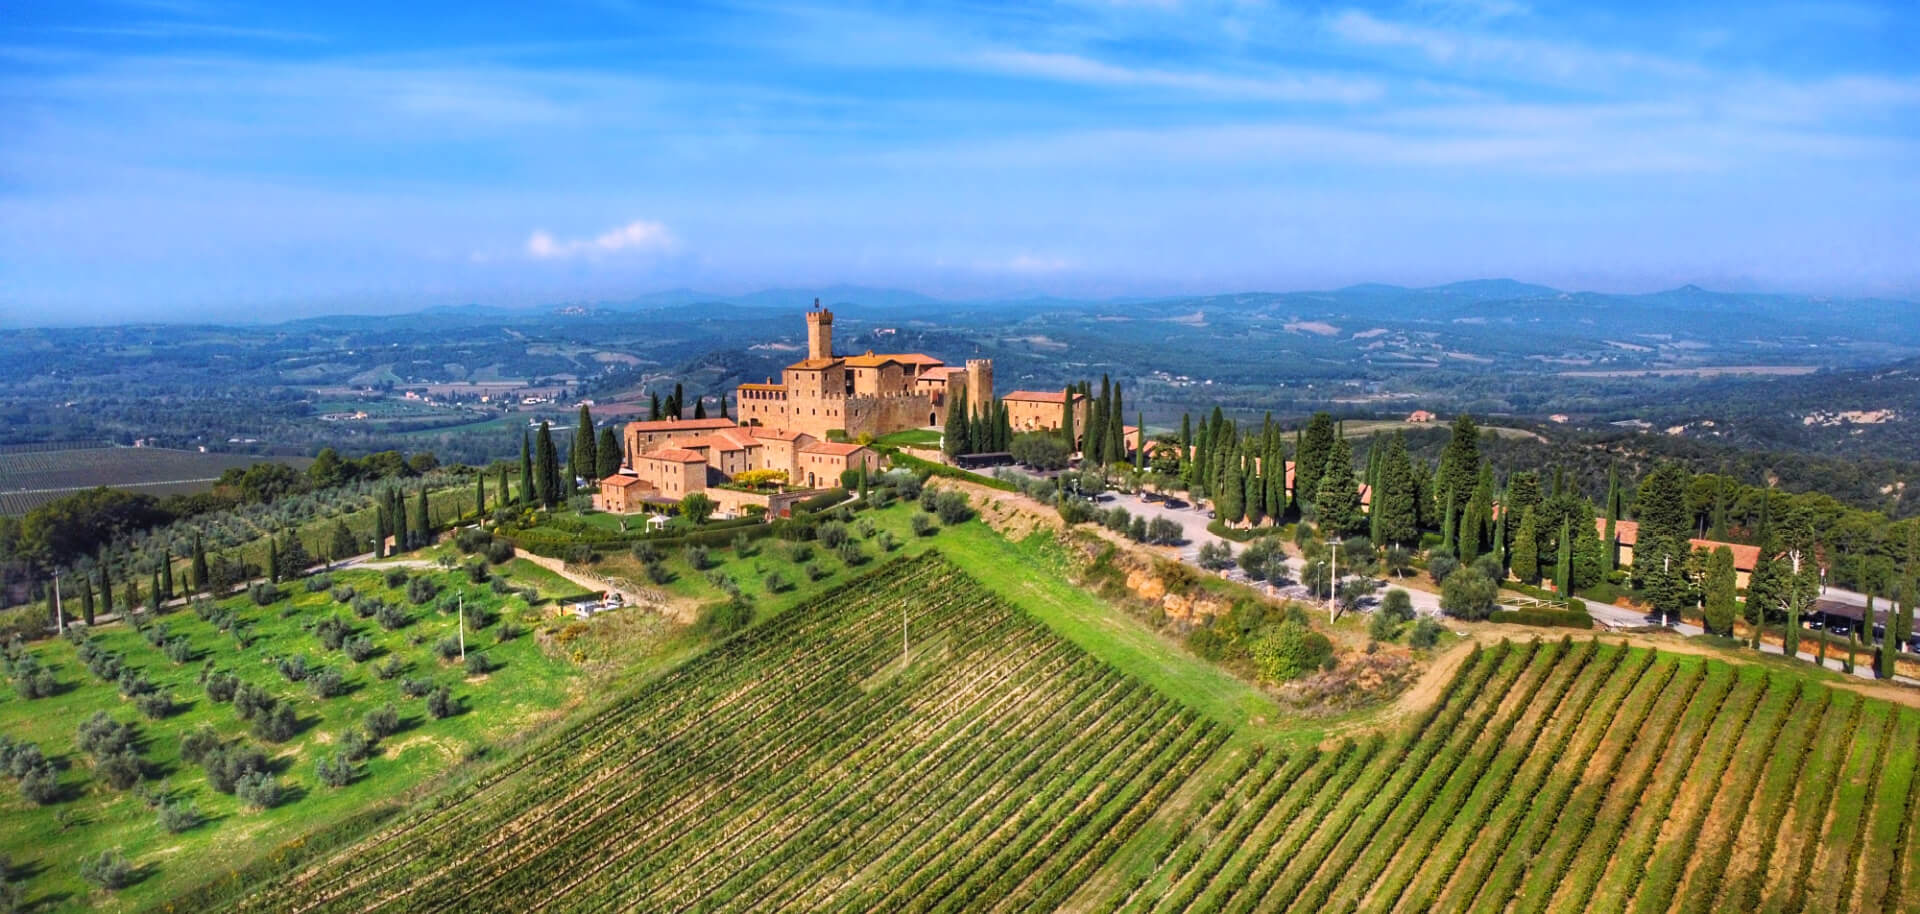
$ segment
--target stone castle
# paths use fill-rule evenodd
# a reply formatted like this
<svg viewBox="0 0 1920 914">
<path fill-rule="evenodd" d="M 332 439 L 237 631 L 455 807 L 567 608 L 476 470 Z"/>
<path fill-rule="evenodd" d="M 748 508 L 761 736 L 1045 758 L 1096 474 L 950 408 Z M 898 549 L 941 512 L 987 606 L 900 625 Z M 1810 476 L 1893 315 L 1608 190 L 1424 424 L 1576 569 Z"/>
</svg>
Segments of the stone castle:
<svg viewBox="0 0 1920 914">
<path fill-rule="evenodd" d="M 971 414 L 985 414 L 994 402 L 992 360 L 970 359 L 960 368 L 921 353 L 833 355 L 833 314 L 815 302 L 807 313 L 808 357 L 785 367 L 780 382 L 740 384 L 736 392 L 737 417 L 742 425 L 786 429 L 825 439 L 830 431 L 844 432 L 846 438 L 875 437 L 902 430 L 943 425 L 951 404 L 964 403 Z"/>
</svg>

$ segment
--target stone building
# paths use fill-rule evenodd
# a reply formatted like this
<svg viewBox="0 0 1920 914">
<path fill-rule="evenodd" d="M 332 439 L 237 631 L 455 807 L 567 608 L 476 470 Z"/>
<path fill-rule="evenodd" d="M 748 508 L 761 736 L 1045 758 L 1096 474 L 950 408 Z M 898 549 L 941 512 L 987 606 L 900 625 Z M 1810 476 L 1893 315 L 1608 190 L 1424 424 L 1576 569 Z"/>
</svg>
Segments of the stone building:
<svg viewBox="0 0 1920 914">
<path fill-rule="evenodd" d="M 834 355 L 832 339 L 833 314 L 816 302 L 807 315 L 808 357 L 786 366 L 780 379 L 740 385 L 735 392 L 739 424 L 793 430 L 826 440 L 829 432 L 843 432 L 845 437 L 878 436 L 906 429 L 943 425 L 949 403 L 959 400 L 978 412 L 993 402 L 991 361 L 971 359 L 963 369 L 946 366 L 941 360 L 921 353 Z"/>
<path fill-rule="evenodd" d="M 1001 399 L 1006 408 L 1010 427 L 1016 433 L 1046 430 L 1059 430 L 1064 413 L 1065 391 L 1037 391 L 1015 390 Z M 1084 434 L 1091 405 L 1086 396 L 1074 393 L 1075 446 L 1076 450 Z"/>
</svg>

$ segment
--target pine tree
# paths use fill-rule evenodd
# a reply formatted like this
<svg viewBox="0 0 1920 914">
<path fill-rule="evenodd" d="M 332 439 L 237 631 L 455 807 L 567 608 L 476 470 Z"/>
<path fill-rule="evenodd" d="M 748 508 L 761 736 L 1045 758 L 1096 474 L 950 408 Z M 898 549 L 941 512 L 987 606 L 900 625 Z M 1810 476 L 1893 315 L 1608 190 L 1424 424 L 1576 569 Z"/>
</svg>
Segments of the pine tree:
<svg viewBox="0 0 1920 914">
<path fill-rule="evenodd" d="M 1732 636 L 1737 612 L 1736 576 L 1732 551 L 1728 546 L 1718 546 L 1709 555 L 1705 584 L 1705 597 L 1703 615 L 1705 627 L 1710 634 Z"/>
<path fill-rule="evenodd" d="M 1521 583 L 1532 585 L 1538 580 L 1539 574 L 1537 541 L 1538 535 L 1536 509 L 1532 506 L 1527 506 L 1523 515 L 1513 543 L 1509 567 L 1512 573 Z"/>
<path fill-rule="evenodd" d="M 209 568 L 201 534 L 197 530 L 194 535 L 190 566 L 191 578 L 191 584 L 196 592 L 206 591 L 209 581 Z"/>
<path fill-rule="evenodd" d="M 542 421 L 535 438 L 536 492 L 543 507 L 551 509 L 560 503 L 562 494 L 558 456 L 553 440 L 549 423 Z"/>
<path fill-rule="evenodd" d="M 521 474 L 520 504 L 528 506 L 535 504 L 537 497 L 535 488 L 534 475 L 527 431 L 523 428 L 520 466 Z"/>
<path fill-rule="evenodd" d="M 610 425 L 601 429 L 595 451 L 596 458 L 595 479 L 604 479 L 617 475 L 623 460 L 619 437 Z"/>
<path fill-rule="evenodd" d="M 582 404 L 578 411 L 573 447 L 570 453 L 570 471 L 569 488 L 577 487 L 576 479 L 585 478 L 597 479 L 596 473 L 599 461 L 596 452 L 597 444 L 593 422 L 588 405 Z"/>
</svg>

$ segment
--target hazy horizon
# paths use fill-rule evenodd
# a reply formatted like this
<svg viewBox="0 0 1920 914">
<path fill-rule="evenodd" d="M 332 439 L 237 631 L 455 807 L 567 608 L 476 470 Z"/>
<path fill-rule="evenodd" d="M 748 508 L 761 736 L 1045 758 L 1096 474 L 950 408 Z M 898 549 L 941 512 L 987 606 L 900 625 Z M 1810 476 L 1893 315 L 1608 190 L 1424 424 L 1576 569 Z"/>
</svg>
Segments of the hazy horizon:
<svg viewBox="0 0 1920 914">
<path fill-rule="evenodd" d="M 1639 293 L 1679 287 L 1905 299 L 1920 297 L 1920 135 L 1920 11 L 1898 3 L 1565 4 L 1496 0 L 1318 3 L 1061 2 L 926 10 L 794 2 L 677 6 L 607 0 L 542 8 L 348 3 L 250 8 L 203 0 L 25 3 L 0 30 L 0 291 L 0 324 L 263 320 L 476 303 L 509 306 L 631 298 L 644 289 L 742 290 L 847 283 L 958 299 L 1155 297 L 1386 283 L 1418 287 L 1496 275 L 1567 289 Z"/>
</svg>

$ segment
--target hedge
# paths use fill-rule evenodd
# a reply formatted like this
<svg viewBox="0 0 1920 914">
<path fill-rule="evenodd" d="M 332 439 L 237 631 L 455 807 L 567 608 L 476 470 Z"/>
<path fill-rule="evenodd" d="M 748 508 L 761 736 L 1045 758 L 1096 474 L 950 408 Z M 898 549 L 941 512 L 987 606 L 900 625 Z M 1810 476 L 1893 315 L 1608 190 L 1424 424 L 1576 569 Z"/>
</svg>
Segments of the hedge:
<svg viewBox="0 0 1920 914">
<path fill-rule="evenodd" d="M 1206 529 L 1215 536 L 1246 544 L 1257 538 L 1280 535 L 1284 529 L 1279 526 L 1267 526 L 1241 529 L 1229 527 L 1217 518 L 1209 521 Z"/>
<path fill-rule="evenodd" d="M 1001 491 L 1017 492 L 1018 488 L 1011 482 L 971 472 L 947 465 L 932 462 L 894 450 L 888 450 L 893 465 L 918 471 L 924 471 L 930 475 L 970 482 Z"/>
<path fill-rule="evenodd" d="M 1508 611 L 1495 611 L 1488 619 L 1492 622 L 1554 628 L 1592 629 L 1593 625 L 1592 616 L 1583 609 L 1577 611 L 1564 610 L 1523 609 Z"/>
</svg>

